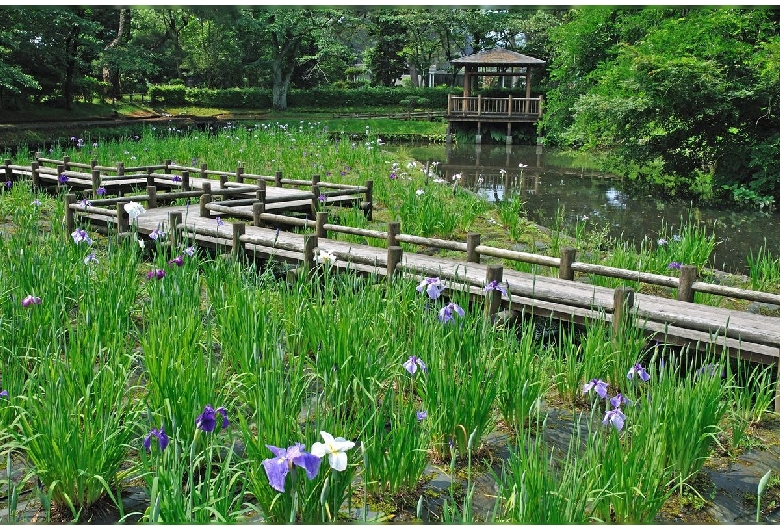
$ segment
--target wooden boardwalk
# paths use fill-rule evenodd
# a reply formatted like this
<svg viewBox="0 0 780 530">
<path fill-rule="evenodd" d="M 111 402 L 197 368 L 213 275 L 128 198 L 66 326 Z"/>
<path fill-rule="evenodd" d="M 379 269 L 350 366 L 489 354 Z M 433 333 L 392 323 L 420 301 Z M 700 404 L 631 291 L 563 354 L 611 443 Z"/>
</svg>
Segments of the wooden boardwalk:
<svg viewBox="0 0 780 530">
<path fill-rule="evenodd" d="M 260 260 L 276 259 L 306 267 L 315 266 L 318 252 L 335 255 L 337 267 L 380 276 L 439 277 L 451 291 L 468 291 L 473 299 L 484 304 L 487 315 L 493 316 L 500 308 L 582 324 L 590 320 L 610 321 L 615 328 L 632 325 L 659 342 L 692 346 L 698 350 L 715 349 L 758 363 L 780 367 L 780 318 L 693 303 L 694 291 L 780 305 L 780 295 L 738 289 L 696 281 L 696 267 L 682 266 L 679 278 L 625 270 L 574 261 L 575 249 L 563 249 L 560 259 L 479 245 L 479 234 L 470 234 L 465 243 L 401 234 L 399 223 L 389 223 L 386 232 L 328 224 L 322 205 L 360 205 L 370 218 L 372 207 L 371 180 L 361 187 L 319 182 L 318 176 L 310 182 L 255 175 L 243 175 L 240 169 L 233 173 L 200 170 L 201 177 L 190 178 L 186 169 L 165 164 L 161 175 L 148 168 L 145 174 L 125 175 L 116 168 L 102 168 L 118 175 L 102 176 L 92 163 L 92 175 L 75 172 L 68 186 L 94 198 L 91 205 L 76 201 L 76 194 L 67 194 L 66 222 L 70 230 L 80 218 L 113 233 L 130 233 L 125 203 L 132 200 L 146 204 L 147 211 L 134 221 L 138 234 L 145 236 L 162 229 L 175 239 L 188 238 L 196 245 Z M 621 287 L 615 289 L 574 281 L 574 273 L 601 275 L 677 289 L 678 300 L 638 293 Z M 498 265 L 480 264 L 480 255 L 557 268 L 559 277 L 524 273 Z M 55 171 L 12 166 L 6 161 L 7 177 L 31 176 L 34 186 L 55 185 L 62 166 Z M 104 199 L 95 196 L 98 185 L 104 186 L 113 180 L 137 190 L 146 183 L 146 194 Z M 465 259 L 460 260 L 402 251 L 402 244 L 465 252 Z M 353 234 L 366 241 L 372 239 L 384 240 L 373 246 L 329 238 L 328 233 Z M 510 294 L 502 296 L 498 291 L 485 292 L 484 288 L 492 280 L 500 281 Z M 317 220 L 278 214 L 286 212 L 305 212 Z M 304 228 L 303 233 L 288 231 L 289 225 Z M 186 197 L 197 202 L 172 206 Z M 776 392 L 775 409 L 780 412 L 780 392 Z M 284 188 L 283 185 L 304 186 L 309 190 Z M 171 171 L 183 170 L 179 182 Z M 237 181 L 227 180 L 233 174 Z"/>
<path fill-rule="evenodd" d="M 780 355 L 780 318 L 696 304 L 639 293 L 634 293 L 634 304 L 630 309 L 633 324 L 662 342 L 678 344 L 697 343 L 701 349 L 712 343 L 725 348 L 733 355 L 764 364 L 776 364 Z M 615 313 L 615 289 L 552 277 L 503 269 L 502 283 L 511 295 L 503 297 L 501 306 L 536 315 L 583 323 L 590 319 L 601 319 L 611 322 Z M 148 234 L 157 229 L 170 230 L 171 214 L 182 216 L 177 225 L 185 237 L 193 237 L 197 245 L 234 252 L 234 223 L 226 222 L 218 226 L 215 218 L 199 216 L 198 208 L 164 207 L 149 210 L 137 219 L 138 233 Z M 474 297 L 485 297 L 484 289 L 491 265 L 473 263 L 409 252 L 404 252 L 395 269 L 417 280 L 427 276 L 440 278 L 454 290 L 468 289 Z M 238 250 L 261 259 L 274 259 L 297 263 L 304 263 L 308 238 L 313 236 L 286 231 L 242 224 L 243 233 L 237 237 Z M 353 243 L 320 237 L 315 239 L 316 250 L 327 252 L 335 256 L 337 266 L 382 276 L 387 273 L 389 257 L 388 248 Z"/>
</svg>

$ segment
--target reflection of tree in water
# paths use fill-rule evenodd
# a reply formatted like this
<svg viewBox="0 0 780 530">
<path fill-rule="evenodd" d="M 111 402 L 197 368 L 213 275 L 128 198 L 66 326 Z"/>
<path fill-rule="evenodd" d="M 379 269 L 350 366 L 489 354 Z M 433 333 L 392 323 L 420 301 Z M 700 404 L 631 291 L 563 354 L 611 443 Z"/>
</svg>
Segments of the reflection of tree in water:
<svg viewBox="0 0 780 530">
<path fill-rule="evenodd" d="M 626 181 L 610 178 L 597 169 L 597 161 L 589 162 L 583 153 L 576 157 L 546 149 L 538 156 L 536 146 L 458 146 L 448 149 L 442 144 L 418 148 L 405 146 L 403 151 L 420 161 L 441 161 L 435 174 L 451 185 L 451 175 L 459 172 L 463 175 L 459 185 L 472 190 L 489 201 L 499 202 L 516 192 L 523 199 L 527 218 L 546 227 L 555 226 L 557 214 L 563 209 L 565 226 L 571 226 L 585 216 L 589 217 L 587 230 L 606 227 L 610 237 L 638 243 L 645 237 L 657 239 L 664 223 L 670 230 L 678 230 L 681 221 L 691 219 L 704 225 L 708 234 L 714 233 L 718 242 L 710 262 L 731 271 L 744 271 L 749 253 L 757 254 L 767 237 L 767 249 L 774 255 L 780 255 L 780 212 L 727 210 L 703 206 L 694 207 L 690 202 L 671 199 Z M 519 163 L 530 166 L 521 169 Z"/>
</svg>

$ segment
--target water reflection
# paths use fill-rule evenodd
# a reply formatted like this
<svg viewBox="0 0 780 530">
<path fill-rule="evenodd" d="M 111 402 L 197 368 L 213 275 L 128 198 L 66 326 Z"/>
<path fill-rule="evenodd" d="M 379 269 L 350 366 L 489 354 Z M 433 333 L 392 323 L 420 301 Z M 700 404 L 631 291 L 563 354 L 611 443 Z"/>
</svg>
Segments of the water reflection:
<svg viewBox="0 0 780 530">
<path fill-rule="evenodd" d="M 708 233 L 715 233 L 718 243 L 711 258 L 711 266 L 735 272 L 746 272 L 748 255 L 757 254 L 766 237 L 767 249 L 775 256 L 780 256 L 780 213 L 774 212 L 731 210 L 692 206 L 689 202 L 669 200 L 646 193 L 631 192 L 622 181 L 602 171 L 587 169 L 587 155 L 570 155 L 536 146 L 452 146 L 434 145 L 403 148 L 418 160 L 430 163 L 437 162 L 436 173 L 450 183 L 454 175 L 461 174 L 460 183 L 490 201 L 503 201 L 508 194 L 517 194 L 523 199 L 528 217 L 543 226 L 554 226 L 557 214 L 563 212 L 562 225 L 572 234 L 575 222 L 588 218 L 590 227 L 605 228 L 610 236 L 636 242 L 646 237 L 656 240 L 664 224 L 669 227 L 667 234 L 675 232 L 682 220 L 690 218 L 704 226 Z"/>
</svg>

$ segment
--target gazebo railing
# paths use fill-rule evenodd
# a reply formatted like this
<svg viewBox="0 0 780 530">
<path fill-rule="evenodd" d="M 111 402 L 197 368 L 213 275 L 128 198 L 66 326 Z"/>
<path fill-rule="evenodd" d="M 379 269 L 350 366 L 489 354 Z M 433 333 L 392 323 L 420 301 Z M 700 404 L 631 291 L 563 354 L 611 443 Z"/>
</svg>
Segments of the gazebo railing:
<svg viewBox="0 0 780 530">
<path fill-rule="evenodd" d="M 542 116 L 542 97 L 534 98 L 518 98 L 510 96 L 506 98 L 483 97 L 479 95 L 475 97 L 465 97 L 449 95 L 447 115 L 474 116 L 496 116 L 531 115 Z"/>
</svg>

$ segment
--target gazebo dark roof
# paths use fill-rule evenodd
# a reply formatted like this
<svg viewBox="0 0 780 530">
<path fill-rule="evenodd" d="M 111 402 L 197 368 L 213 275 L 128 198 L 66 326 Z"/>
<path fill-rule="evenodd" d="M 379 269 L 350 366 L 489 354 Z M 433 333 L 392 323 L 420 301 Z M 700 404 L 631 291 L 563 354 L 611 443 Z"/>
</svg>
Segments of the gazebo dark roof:
<svg viewBox="0 0 780 530">
<path fill-rule="evenodd" d="M 477 53 L 462 57 L 451 61 L 451 64 L 459 66 L 486 66 L 501 67 L 524 66 L 541 66 L 546 64 L 546 61 L 525 55 L 502 48 L 494 48 L 489 50 L 484 50 Z"/>
</svg>

